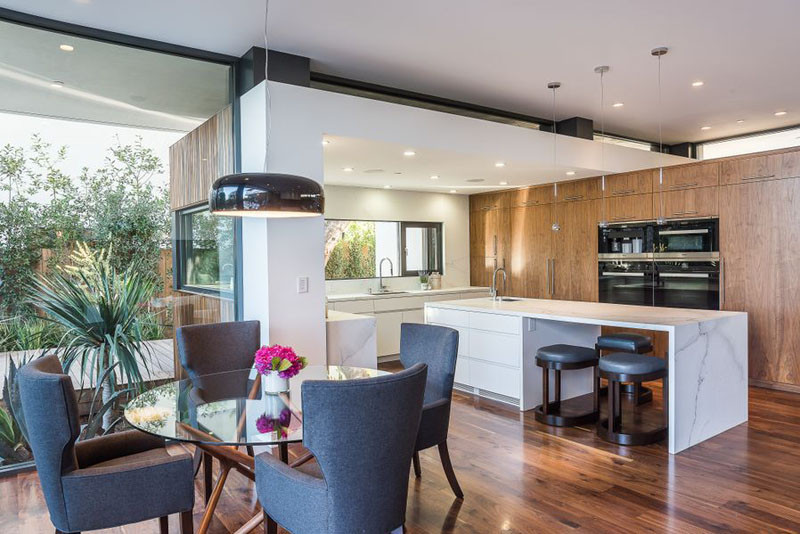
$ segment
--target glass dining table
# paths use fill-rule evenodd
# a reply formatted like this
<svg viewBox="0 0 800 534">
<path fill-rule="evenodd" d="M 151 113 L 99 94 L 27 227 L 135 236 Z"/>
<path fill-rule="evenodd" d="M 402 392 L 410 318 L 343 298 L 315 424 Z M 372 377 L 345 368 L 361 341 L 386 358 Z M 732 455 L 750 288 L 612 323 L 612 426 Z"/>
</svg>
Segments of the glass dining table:
<svg viewBox="0 0 800 534">
<path fill-rule="evenodd" d="M 208 530 L 229 472 L 232 468 L 255 481 L 253 448 L 259 446 L 274 446 L 273 450 L 283 462 L 288 463 L 288 444 L 302 442 L 303 428 L 301 386 L 307 380 L 348 380 L 368 378 L 389 374 L 381 370 L 341 366 L 308 366 L 289 380 L 289 390 L 283 393 L 271 394 L 262 393 L 260 375 L 253 369 L 231 371 L 207 375 L 171 382 L 152 389 L 134 398 L 125 408 L 124 417 L 130 425 L 144 432 L 170 440 L 190 443 L 203 453 L 206 508 L 197 534 L 205 534 Z M 252 531 L 261 523 L 262 514 L 258 514 L 236 532 L 242 534 Z M 221 469 L 212 490 L 211 457 L 219 461 Z"/>
</svg>

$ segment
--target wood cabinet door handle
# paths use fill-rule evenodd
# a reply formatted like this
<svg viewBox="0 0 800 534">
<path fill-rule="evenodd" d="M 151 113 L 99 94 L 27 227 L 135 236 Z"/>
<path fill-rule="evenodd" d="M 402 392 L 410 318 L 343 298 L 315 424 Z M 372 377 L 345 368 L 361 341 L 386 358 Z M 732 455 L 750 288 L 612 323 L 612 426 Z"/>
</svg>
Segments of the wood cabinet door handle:
<svg viewBox="0 0 800 534">
<path fill-rule="evenodd" d="M 624 190 L 613 190 L 611 194 L 612 196 L 625 195 L 631 194 L 635 192 L 635 189 L 628 189 Z"/>
<path fill-rule="evenodd" d="M 756 176 L 742 177 L 742 181 L 765 179 L 774 178 L 776 174 L 771 174 L 767 175 L 760 175 Z"/>
<path fill-rule="evenodd" d="M 574 195 L 572 196 L 566 197 L 562 200 L 566 201 L 570 201 L 579 200 L 585 197 L 583 196 L 585 195 Z"/>
<path fill-rule="evenodd" d="M 696 186 L 699 184 L 697 182 L 694 182 L 690 183 L 686 183 L 674 184 L 670 186 L 670 189 L 680 189 L 692 187 Z"/>
<path fill-rule="evenodd" d="M 613 220 L 627 220 L 632 219 L 635 217 L 632 215 L 630 216 L 617 216 L 613 217 Z"/>
<path fill-rule="evenodd" d="M 691 210 L 687 211 L 673 212 L 673 215 L 691 215 L 696 214 L 699 212 L 696 210 Z"/>
</svg>

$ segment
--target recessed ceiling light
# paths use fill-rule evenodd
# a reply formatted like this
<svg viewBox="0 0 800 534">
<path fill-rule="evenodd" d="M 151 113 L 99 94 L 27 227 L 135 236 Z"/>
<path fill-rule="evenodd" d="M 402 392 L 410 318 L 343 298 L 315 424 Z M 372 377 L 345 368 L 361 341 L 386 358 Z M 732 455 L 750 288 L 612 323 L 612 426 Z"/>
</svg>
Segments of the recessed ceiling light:
<svg viewBox="0 0 800 534">
<path fill-rule="evenodd" d="M 64 82 L 56 80 L 55 80 L 50 83 L 51 87 L 56 88 L 63 88 L 64 86 Z"/>
<path fill-rule="evenodd" d="M 330 141 L 326 139 L 325 139 L 323 140 L 322 141 L 322 145 L 325 146 L 330 144 Z"/>
<path fill-rule="evenodd" d="M 700 87 L 704 85 L 704 82 L 700 80 L 699 80 L 692 82 L 691 86 L 692 85 L 694 87 Z"/>
<path fill-rule="evenodd" d="M 352 172 L 354 169 L 351 167 L 344 167 L 343 170 L 345 172 Z"/>
<path fill-rule="evenodd" d="M 430 176 L 430 179 L 433 180 L 438 180 L 439 178 L 439 176 L 437 175 L 434 175 Z"/>
<path fill-rule="evenodd" d="M 384 189 L 390 189 L 391 187 L 391 185 L 384 185 L 384 187 L 383 185 Z"/>
<path fill-rule="evenodd" d="M 457 190 L 453 189 L 452 189 L 448 192 L 453 193 L 457 193 Z"/>
<path fill-rule="evenodd" d="M 740 119 L 736 121 L 737 124 L 741 124 L 745 122 L 745 120 L 744 119 Z"/>
<path fill-rule="evenodd" d="M 74 51 L 74 46 L 67 44 L 62 44 L 59 46 L 60 50 L 67 52 L 71 52 Z"/>
<path fill-rule="evenodd" d="M 612 103 L 612 107 L 617 108 L 619 108 L 624 106 L 624 103 L 622 102 L 617 102 L 613 104 Z"/>
<path fill-rule="evenodd" d="M 505 167 L 505 163 L 503 162 L 496 162 L 494 166 L 500 168 Z"/>
<path fill-rule="evenodd" d="M 412 156 L 416 155 L 416 152 L 412 150 L 407 150 L 402 154 L 405 156 Z"/>
<path fill-rule="evenodd" d="M 504 185 L 502 186 L 508 185 L 508 182 L 506 181 L 503 181 L 499 182 L 499 185 Z"/>
<path fill-rule="evenodd" d="M 567 171 L 566 174 L 568 176 L 574 176 L 576 174 L 575 171 Z"/>
<path fill-rule="evenodd" d="M 787 111 L 778 111 L 773 114 L 776 116 L 783 116 L 787 114 Z"/>
<path fill-rule="evenodd" d="M 711 128 L 711 126 L 705 125 L 707 126 L 702 126 L 700 129 L 704 131 L 710 130 Z"/>
</svg>

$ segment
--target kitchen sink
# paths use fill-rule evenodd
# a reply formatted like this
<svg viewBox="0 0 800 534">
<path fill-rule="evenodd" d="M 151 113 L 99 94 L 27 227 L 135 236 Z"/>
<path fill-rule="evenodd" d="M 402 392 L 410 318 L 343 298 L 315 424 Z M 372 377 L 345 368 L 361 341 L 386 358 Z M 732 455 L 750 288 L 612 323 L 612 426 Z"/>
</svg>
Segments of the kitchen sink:
<svg viewBox="0 0 800 534">
<path fill-rule="evenodd" d="M 374 291 L 369 294 L 374 295 L 386 295 L 403 294 L 408 293 L 408 291 L 400 290 L 389 290 L 387 291 Z"/>
<path fill-rule="evenodd" d="M 502 296 L 497 299 L 492 298 L 494 297 L 489 297 L 489 299 L 494 301 L 501 302 L 515 302 L 523 300 L 522 298 L 504 297 Z"/>
</svg>

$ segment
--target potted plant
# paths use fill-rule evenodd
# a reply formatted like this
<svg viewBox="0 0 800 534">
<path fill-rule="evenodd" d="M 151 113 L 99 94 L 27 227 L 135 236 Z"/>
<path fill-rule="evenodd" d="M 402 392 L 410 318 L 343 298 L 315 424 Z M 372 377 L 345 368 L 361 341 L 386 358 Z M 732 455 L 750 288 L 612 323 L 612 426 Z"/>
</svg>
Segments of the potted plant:
<svg viewBox="0 0 800 534">
<path fill-rule="evenodd" d="M 420 283 L 421 290 L 428 290 L 430 289 L 429 278 L 429 273 L 426 271 L 418 271 Z"/>
<path fill-rule="evenodd" d="M 262 391 L 266 394 L 273 394 L 288 391 L 289 387 L 288 380 L 298 374 L 307 364 L 306 358 L 297 355 L 291 347 L 277 345 L 263 346 L 255 353 L 254 364 L 257 371 L 261 376 Z"/>
</svg>

